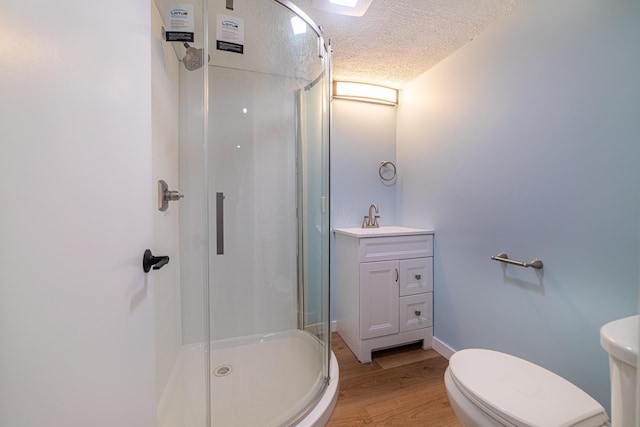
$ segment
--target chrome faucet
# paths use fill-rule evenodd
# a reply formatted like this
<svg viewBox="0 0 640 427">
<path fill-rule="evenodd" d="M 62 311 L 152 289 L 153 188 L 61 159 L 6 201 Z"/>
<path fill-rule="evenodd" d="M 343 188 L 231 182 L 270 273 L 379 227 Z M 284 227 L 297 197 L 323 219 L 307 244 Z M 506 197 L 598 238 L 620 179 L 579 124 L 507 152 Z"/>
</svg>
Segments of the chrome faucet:
<svg viewBox="0 0 640 427">
<path fill-rule="evenodd" d="M 373 211 L 374 209 L 376 214 L 378 214 L 379 210 L 376 204 L 371 204 L 369 208 L 369 215 L 364 217 L 362 228 L 379 228 L 379 225 L 378 220 L 381 216 L 377 215 L 374 216 Z"/>
</svg>

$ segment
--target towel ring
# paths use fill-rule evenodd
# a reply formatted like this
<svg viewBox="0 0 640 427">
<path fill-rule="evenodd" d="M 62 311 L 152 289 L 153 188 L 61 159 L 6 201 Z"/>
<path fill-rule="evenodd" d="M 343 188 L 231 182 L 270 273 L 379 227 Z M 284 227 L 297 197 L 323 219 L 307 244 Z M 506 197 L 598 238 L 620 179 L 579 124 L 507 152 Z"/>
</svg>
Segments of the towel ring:
<svg viewBox="0 0 640 427">
<path fill-rule="evenodd" d="M 390 161 L 382 161 L 379 170 L 379 174 L 380 178 L 384 181 L 390 181 L 394 179 L 396 177 L 397 171 L 396 167 L 394 163 Z M 386 179 L 383 175 L 383 168 L 388 165 L 393 168 L 393 173 L 391 177 Z"/>
</svg>

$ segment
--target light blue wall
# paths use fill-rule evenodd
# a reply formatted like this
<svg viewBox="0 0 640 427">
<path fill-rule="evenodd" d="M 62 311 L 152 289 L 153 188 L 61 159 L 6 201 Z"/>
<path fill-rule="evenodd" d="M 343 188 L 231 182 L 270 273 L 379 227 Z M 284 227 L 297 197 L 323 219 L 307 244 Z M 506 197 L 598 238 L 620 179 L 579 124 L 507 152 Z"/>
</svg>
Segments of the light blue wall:
<svg viewBox="0 0 640 427">
<path fill-rule="evenodd" d="M 384 225 L 395 225 L 396 215 L 395 181 L 385 182 L 380 179 L 379 172 L 380 163 L 385 160 L 395 162 L 396 154 L 396 107 L 337 99 L 332 101 L 331 165 L 332 201 L 332 223 L 334 227 L 358 227 L 362 225 L 363 215 L 367 215 L 370 204 L 375 203 L 379 206 L 380 223 Z"/>
<path fill-rule="evenodd" d="M 385 225 L 396 225 L 396 217 L 395 180 L 387 184 L 379 178 L 378 171 L 380 164 L 383 160 L 396 161 L 396 107 L 337 99 L 332 101 L 331 140 L 331 227 L 360 227 L 364 216 L 368 214 L 370 204 L 375 203 L 379 206 L 380 224 Z M 332 267 L 331 276 L 331 319 L 335 319 L 336 295 L 335 282 L 335 271 Z M 335 266 L 335 242 L 332 234 L 331 243 L 331 266 Z"/>
<path fill-rule="evenodd" d="M 541 0 L 524 2 L 514 12 L 405 88 L 398 112 L 398 163 L 403 171 L 398 182 L 398 219 L 403 223 L 435 229 L 435 336 L 456 350 L 471 347 L 491 348 L 518 355 L 563 375 L 609 408 L 609 376 L 607 355 L 599 344 L 599 328 L 607 321 L 637 313 L 640 199 L 640 2 L 636 0 Z M 527 261 L 538 256 L 546 264 L 542 271 L 502 265 L 489 258 L 501 250 L 512 258 Z"/>
</svg>

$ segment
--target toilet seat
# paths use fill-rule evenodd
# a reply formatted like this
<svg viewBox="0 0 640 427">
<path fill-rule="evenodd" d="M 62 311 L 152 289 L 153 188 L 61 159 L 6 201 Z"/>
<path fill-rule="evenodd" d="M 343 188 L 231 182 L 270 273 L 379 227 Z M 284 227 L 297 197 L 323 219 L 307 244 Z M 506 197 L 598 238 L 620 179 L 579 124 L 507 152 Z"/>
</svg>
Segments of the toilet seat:
<svg viewBox="0 0 640 427">
<path fill-rule="evenodd" d="M 461 392 L 471 401 L 489 415 L 505 425 L 521 427 L 538 426 L 565 426 L 598 427 L 604 425 L 608 418 L 602 406 L 582 390 L 563 378 L 537 365 L 514 356 L 490 350 L 475 349 L 457 351 L 449 360 L 449 370 L 453 381 Z"/>
</svg>

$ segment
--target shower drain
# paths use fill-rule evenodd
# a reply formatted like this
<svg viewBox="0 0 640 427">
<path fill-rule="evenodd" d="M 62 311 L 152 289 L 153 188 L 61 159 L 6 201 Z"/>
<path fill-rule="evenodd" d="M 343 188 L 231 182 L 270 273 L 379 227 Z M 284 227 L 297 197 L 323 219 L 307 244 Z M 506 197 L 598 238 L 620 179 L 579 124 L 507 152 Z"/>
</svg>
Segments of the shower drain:
<svg viewBox="0 0 640 427">
<path fill-rule="evenodd" d="M 232 366 L 230 365 L 224 364 L 226 365 L 221 365 L 217 367 L 213 370 L 213 374 L 218 377 L 223 377 L 229 375 L 232 371 Z"/>
</svg>

